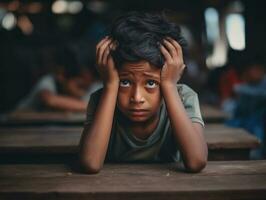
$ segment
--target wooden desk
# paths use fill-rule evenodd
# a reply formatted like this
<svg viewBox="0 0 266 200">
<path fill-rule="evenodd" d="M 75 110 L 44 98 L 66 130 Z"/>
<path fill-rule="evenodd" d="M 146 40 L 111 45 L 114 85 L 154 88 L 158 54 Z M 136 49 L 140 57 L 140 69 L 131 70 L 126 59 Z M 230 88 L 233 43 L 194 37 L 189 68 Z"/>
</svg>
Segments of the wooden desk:
<svg viewBox="0 0 266 200">
<path fill-rule="evenodd" d="M 249 159 L 250 150 L 254 149 L 259 147 L 260 143 L 259 139 L 253 135 L 252 135 L 245 130 L 244 129 L 236 128 L 229 127 L 222 124 L 207 124 L 205 130 L 205 136 L 208 146 L 209 152 L 208 156 L 209 160 L 245 160 Z"/>
<path fill-rule="evenodd" d="M 82 127 L 58 127 L 53 126 L 47 127 L 42 127 L 5 128 L 0 128 L 0 155 L 17 154 L 19 158 L 11 157 L 7 157 L 4 159 L 14 159 L 19 160 L 32 159 L 34 156 L 38 159 L 45 160 L 39 155 L 47 155 L 47 158 L 52 155 L 58 157 L 59 159 L 56 158 L 55 161 L 60 161 L 60 156 L 63 157 L 63 155 L 72 154 L 72 155 L 76 154 L 78 150 L 78 146 L 82 131 Z M 205 136 L 209 150 L 209 160 L 245 160 L 249 159 L 249 154 L 250 150 L 259 147 L 259 140 L 254 136 L 241 129 L 230 128 L 220 124 L 207 124 L 205 130 Z"/>
<path fill-rule="evenodd" d="M 0 126 L 28 126 L 53 125 L 77 125 L 82 126 L 85 121 L 86 115 L 85 113 L 60 112 L 31 112 L 27 111 L 29 112 L 16 112 L 5 115 L 0 116 Z"/>
<path fill-rule="evenodd" d="M 205 123 L 221 123 L 227 119 L 228 119 L 229 116 L 221 110 L 213 106 L 208 105 L 206 104 L 202 104 L 204 105 L 200 105 L 202 117 Z"/>
<path fill-rule="evenodd" d="M 22 164 L 18 165 L 0 165 L 0 199 L 27 199 L 72 200 L 95 199 L 99 200 L 104 199 L 132 199 L 136 200 L 143 199 L 163 200 L 168 199 L 188 200 L 193 199 L 205 200 L 214 199 L 218 200 L 231 199 L 243 200 L 266 199 L 266 160 L 263 161 L 229 161 L 209 162 L 207 166 L 201 173 L 195 174 L 184 173 L 178 170 L 174 164 L 106 164 L 100 173 L 95 175 L 82 174 L 78 171 L 69 166 L 61 164 L 57 165 L 53 164 L 37 165 Z"/>
</svg>

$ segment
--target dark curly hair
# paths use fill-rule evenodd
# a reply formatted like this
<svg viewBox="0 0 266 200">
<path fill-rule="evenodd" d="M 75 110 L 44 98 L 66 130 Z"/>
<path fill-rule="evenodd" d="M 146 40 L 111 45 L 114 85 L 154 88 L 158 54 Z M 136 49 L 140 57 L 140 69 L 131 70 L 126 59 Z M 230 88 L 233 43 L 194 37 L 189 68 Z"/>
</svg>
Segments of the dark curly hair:
<svg viewBox="0 0 266 200">
<path fill-rule="evenodd" d="M 124 63 L 129 62 L 137 62 L 143 60 L 145 60 L 157 67 L 162 67 L 164 63 L 164 57 L 161 52 L 159 46 L 163 39 L 167 37 L 170 37 L 176 40 L 181 46 L 183 51 L 186 45 L 185 39 L 181 36 L 181 31 L 179 26 L 174 23 L 168 21 L 163 15 L 140 12 L 130 12 L 117 18 L 112 24 L 110 30 L 110 37 L 116 41 L 117 45 L 116 49 L 112 53 L 116 67 L 121 67 Z"/>
</svg>

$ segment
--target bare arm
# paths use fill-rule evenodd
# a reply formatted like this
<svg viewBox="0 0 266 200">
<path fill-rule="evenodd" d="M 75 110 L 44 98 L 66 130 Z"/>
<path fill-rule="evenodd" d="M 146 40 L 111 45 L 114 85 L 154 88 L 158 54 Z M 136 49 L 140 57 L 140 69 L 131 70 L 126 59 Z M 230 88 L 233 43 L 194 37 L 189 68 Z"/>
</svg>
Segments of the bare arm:
<svg viewBox="0 0 266 200">
<path fill-rule="evenodd" d="M 60 110 L 69 111 L 82 112 L 86 111 L 87 103 L 87 102 L 77 99 L 72 97 L 54 94 L 49 91 L 41 91 L 39 95 L 40 99 L 44 105 L 48 107 L 53 109 Z"/>
<path fill-rule="evenodd" d="M 203 129 L 201 124 L 197 123 L 192 123 L 187 114 L 181 100 L 176 88 L 176 85 L 169 86 L 163 85 L 162 90 L 165 101 L 173 132 L 174 136 L 181 151 L 184 159 L 186 168 L 190 171 L 197 172 L 204 168 L 206 164 L 207 158 L 207 148 L 206 143 L 203 136 Z"/>
<path fill-rule="evenodd" d="M 161 87 L 162 93 L 164 97 L 173 132 L 176 141 L 179 146 L 184 159 L 185 165 L 188 170 L 192 172 L 198 172 L 204 168 L 206 164 L 207 160 L 207 153 L 208 155 L 207 146 L 203 134 L 203 128 L 201 124 L 197 123 L 192 123 L 187 114 L 180 97 L 178 92 L 176 88 L 176 83 L 180 78 L 182 74 L 184 67 L 183 61 L 182 50 L 179 44 L 175 41 L 169 38 L 169 39 L 164 41 L 164 45 L 161 46 L 161 50 L 165 58 L 165 64 L 163 67 L 161 74 Z"/>
<path fill-rule="evenodd" d="M 109 48 L 110 40 L 103 39 L 97 46 L 97 63 L 104 83 L 104 87 L 101 96 L 100 101 L 97 107 L 96 112 L 92 124 L 84 128 L 82 137 L 80 143 L 80 155 L 81 163 L 86 171 L 86 172 L 91 173 L 95 173 L 99 172 L 103 165 L 105 158 L 107 150 L 111 132 L 113 119 L 115 108 L 118 90 L 119 85 L 119 81 L 118 74 L 114 66 L 113 60 L 109 54 Z"/>
</svg>

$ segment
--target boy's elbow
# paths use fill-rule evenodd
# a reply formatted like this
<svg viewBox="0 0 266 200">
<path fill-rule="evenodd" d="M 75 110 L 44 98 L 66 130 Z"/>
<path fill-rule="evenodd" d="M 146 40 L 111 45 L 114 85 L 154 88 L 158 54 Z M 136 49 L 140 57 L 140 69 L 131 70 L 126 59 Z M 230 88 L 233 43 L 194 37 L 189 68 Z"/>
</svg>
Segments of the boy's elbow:
<svg viewBox="0 0 266 200">
<path fill-rule="evenodd" d="M 81 165 L 84 172 L 90 174 L 94 174 L 99 173 L 102 168 L 102 165 L 85 159 L 81 159 Z"/>
<path fill-rule="evenodd" d="M 207 159 L 205 159 L 201 158 L 203 159 L 199 159 L 192 161 L 188 162 L 186 166 L 187 170 L 192 173 L 198 173 L 204 169 L 206 167 L 207 163 Z"/>
<path fill-rule="evenodd" d="M 42 91 L 40 94 L 40 100 L 44 106 L 49 107 L 47 108 L 52 108 L 56 107 L 57 103 L 56 105 L 56 99 L 54 95 L 49 92 L 45 91 Z"/>
</svg>

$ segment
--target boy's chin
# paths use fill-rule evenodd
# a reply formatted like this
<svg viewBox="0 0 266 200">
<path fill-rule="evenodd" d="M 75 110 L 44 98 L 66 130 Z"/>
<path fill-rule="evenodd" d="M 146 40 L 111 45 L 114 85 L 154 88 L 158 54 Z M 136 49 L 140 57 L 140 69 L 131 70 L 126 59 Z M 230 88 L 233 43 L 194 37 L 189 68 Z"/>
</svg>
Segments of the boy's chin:
<svg viewBox="0 0 266 200">
<path fill-rule="evenodd" d="M 148 120 L 147 117 L 134 117 L 130 116 L 132 117 L 128 117 L 131 122 L 146 122 Z"/>
</svg>

